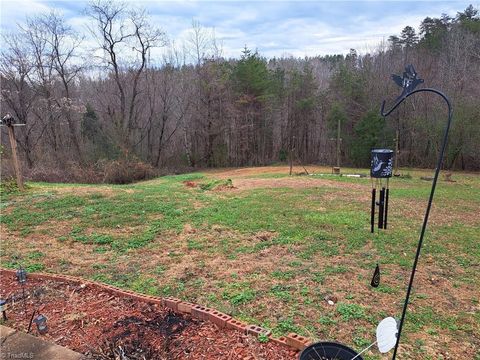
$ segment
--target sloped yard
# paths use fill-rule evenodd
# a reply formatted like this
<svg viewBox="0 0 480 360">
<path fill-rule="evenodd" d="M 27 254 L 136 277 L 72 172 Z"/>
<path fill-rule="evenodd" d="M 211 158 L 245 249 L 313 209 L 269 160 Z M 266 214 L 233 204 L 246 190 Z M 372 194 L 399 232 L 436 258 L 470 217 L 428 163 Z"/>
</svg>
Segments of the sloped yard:
<svg viewBox="0 0 480 360">
<path fill-rule="evenodd" d="M 358 350 L 374 341 L 376 323 L 387 315 L 399 316 L 429 189 L 430 183 L 419 178 L 427 173 L 420 171 L 407 171 L 413 178 L 391 179 L 391 205 L 388 230 L 371 235 L 369 231 L 369 206 L 370 180 L 330 176 L 289 176 L 287 167 L 235 169 L 166 177 L 127 186 L 95 186 L 33 183 L 26 194 L 2 196 L 1 267 L 15 268 L 22 264 L 27 270 L 75 275 L 147 294 L 176 297 L 212 307 L 241 319 L 271 329 L 276 336 L 294 332 L 316 339 L 340 341 Z M 415 290 L 404 334 L 400 359 L 475 359 L 479 357 L 480 339 L 479 271 L 480 267 L 480 216 L 480 177 L 472 174 L 454 174 L 454 182 L 440 182 L 415 283 Z M 382 285 L 374 290 L 368 285 L 377 261 L 382 269 Z M 366 359 L 384 359 L 376 352 L 371 350 Z M 309 171 L 316 173 L 329 170 L 310 167 Z M 335 300 L 333 305 L 327 304 L 326 297 Z"/>
</svg>

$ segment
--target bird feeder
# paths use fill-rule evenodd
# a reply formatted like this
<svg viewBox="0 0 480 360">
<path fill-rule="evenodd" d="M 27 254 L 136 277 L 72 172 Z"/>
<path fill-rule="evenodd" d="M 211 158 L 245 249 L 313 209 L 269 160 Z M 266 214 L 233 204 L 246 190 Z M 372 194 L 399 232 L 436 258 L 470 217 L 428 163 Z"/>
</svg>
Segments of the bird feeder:
<svg viewBox="0 0 480 360">
<path fill-rule="evenodd" d="M 371 153 L 371 168 L 370 173 L 372 180 L 371 220 L 371 232 L 374 233 L 376 206 L 379 206 L 378 225 L 378 229 L 386 229 L 387 227 L 388 208 L 389 190 L 389 179 L 392 175 L 393 169 L 393 150 L 387 149 L 373 149 Z M 377 187 L 380 187 L 379 198 L 378 203 L 376 200 Z"/>
<path fill-rule="evenodd" d="M 43 335 L 43 334 L 47 333 L 48 329 L 47 322 L 47 318 L 43 315 L 41 314 L 37 316 L 33 321 L 37 327 L 38 332 Z"/>
</svg>

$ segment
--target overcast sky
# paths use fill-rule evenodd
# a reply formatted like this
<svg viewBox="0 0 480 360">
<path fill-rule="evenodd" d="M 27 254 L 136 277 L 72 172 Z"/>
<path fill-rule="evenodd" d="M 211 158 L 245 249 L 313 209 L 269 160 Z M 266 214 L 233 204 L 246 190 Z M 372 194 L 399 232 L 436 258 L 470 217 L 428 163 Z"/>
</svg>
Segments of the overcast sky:
<svg viewBox="0 0 480 360">
<path fill-rule="evenodd" d="M 224 56 L 237 58 L 245 45 L 252 49 L 258 49 L 261 55 L 268 57 L 287 55 L 298 57 L 339 53 L 347 53 L 351 47 L 362 53 L 369 51 L 392 34 L 399 34 L 407 24 L 418 28 L 419 23 L 427 16 L 438 17 L 443 13 L 453 16 L 459 11 L 463 11 L 470 3 L 478 7 L 478 1 L 335 1 L 160 1 L 136 1 L 131 3 L 147 8 L 155 24 L 163 29 L 169 37 L 179 43 L 183 40 L 191 26 L 192 20 L 197 20 L 202 26 L 215 28 L 216 37 L 222 42 Z M 31 16 L 54 9 L 62 12 L 76 31 L 86 33 L 87 18 L 82 12 L 88 1 L 1 0 L 1 28 L 3 33 L 14 29 L 16 23 L 22 23 L 26 16 Z"/>
</svg>

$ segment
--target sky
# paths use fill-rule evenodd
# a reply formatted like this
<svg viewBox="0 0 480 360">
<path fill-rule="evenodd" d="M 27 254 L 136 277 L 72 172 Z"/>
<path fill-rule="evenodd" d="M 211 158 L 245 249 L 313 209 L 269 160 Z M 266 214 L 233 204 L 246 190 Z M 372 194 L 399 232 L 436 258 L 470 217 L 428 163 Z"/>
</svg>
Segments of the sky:
<svg viewBox="0 0 480 360">
<path fill-rule="evenodd" d="M 255 50 L 267 58 L 286 56 L 300 57 L 333 54 L 347 54 L 352 47 L 360 53 L 372 52 L 382 41 L 386 41 L 390 35 L 399 34 L 407 24 L 417 29 L 421 21 L 426 17 L 440 17 L 443 12 L 454 17 L 458 11 L 463 11 L 470 3 L 479 8 L 478 0 L 468 1 L 264 1 L 158 1 L 131 1 L 132 5 L 143 7 L 150 13 L 152 23 L 161 28 L 169 38 L 179 44 L 187 38 L 193 19 L 205 27 L 214 29 L 216 38 L 222 47 L 224 57 L 239 57 L 244 47 Z M 86 36 L 86 44 L 93 46 L 94 40 L 86 29 L 90 19 L 82 12 L 88 5 L 87 1 L 0 0 L 1 18 L 1 32 L 7 33 L 15 29 L 16 24 L 22 24 L 27 16 L 34 16 L 54 9 L 61 12 L 75 31 Z"/>
</svg>

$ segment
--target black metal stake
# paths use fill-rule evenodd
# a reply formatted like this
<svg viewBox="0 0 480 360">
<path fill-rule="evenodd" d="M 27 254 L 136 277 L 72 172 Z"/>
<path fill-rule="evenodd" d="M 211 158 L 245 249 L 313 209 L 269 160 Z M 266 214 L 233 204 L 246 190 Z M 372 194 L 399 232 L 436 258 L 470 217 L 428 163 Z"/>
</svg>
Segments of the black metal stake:
<svg viewBox="0 0 480 360">
<path fill-rule="evenodd" d="M 423 222 L 417 247 L 415 258 L 412 269 L 408 286 L 405 300 L 399 325 L 397 339 L 392 359 L 395 360 L 398 350 L 402 330 L 408 306 L 409 300 L 418 263 L 430 212 L 436 187 L 437 182 L 445 151 L 452 119 L 452 108 L 449 99 L 441 92 L 435 89 L 429 88 L 414 90 L 413 89 L 417 84 L 423 82 L 423 80 L 417 78 L 413 66 L 410 65 L 404 74 L 404 90 L 400 97 L 397 100 L 395 105 L 387 112 L 384 111 L 385 101 L 383 101 L 381 108 L 381 114 L 385 117 L 392 113 L 403 101 L 413 94 L 423 92 L 428 92 L 436 94 L 443 98 L 447 105 L 448 109 L 448 120 L 443 137 L 443 141 L 436 166 L 435 173 Z M 394 74 L 393 78 L 396 82 L 397 80 Z"/>
<path fill-rule="evenodd" d="M 35 308 L 30 319 L 30 321 L 28 327 L 27 333 L 29 333 L 31 329 L 31 327 L 36 311 L 36 310 Z"/>
</svg>

